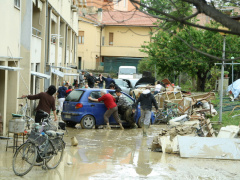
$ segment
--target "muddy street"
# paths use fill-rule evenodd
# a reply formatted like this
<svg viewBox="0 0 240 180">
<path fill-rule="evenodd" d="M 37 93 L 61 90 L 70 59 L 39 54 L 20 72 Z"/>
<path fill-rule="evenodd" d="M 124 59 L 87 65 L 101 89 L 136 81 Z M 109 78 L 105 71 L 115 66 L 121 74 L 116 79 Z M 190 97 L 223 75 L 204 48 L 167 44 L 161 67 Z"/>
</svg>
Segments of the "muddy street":
<svg viewBox="0 0 240 180">
<path fill-rule="evenodd" d="M 151 145 L 153 137 L 158 134 L 160 126 L 152 126 L 149 131 L 149 136 L 145 138 L 142 138 L 141 129 L 127 129 L 123 131 L 118 128 L 114 128 L 111 130 L 96 129 L 88 130 L 69 128 L 68 127 L 69 135 L 64 137 L 67 144 L 64 154 L 63 160 L 56 170 L 44 170 L 40 167 L 34 166 L 32 170 L 26 175 L 25 174 L 24 179 L 32 179 L 36 180 L 41 179 L 61 180 L 90 179 L 157 179 L 170 180 L 174 179 L 178 180 L 187 179 L 211 179 L 213 180 L 240 179 L 240 175 L 239 171 L 240 163 L 239 161 L 204 159 L 186 159 L 182 158 L 178 155 L 170 154 L 164 154 L 157 152 L 151 152 Z M 5 150 L 6 140 L 0 140 L 1 144 L 0 155 L 0 179 L 23 179 L 15 175 L 12 169 L 12 158 L 13 156 L 12 149 Z M 75 135 L 79 144 L 78 146 L 72 148 L 70 138 Z"/>
</svg>

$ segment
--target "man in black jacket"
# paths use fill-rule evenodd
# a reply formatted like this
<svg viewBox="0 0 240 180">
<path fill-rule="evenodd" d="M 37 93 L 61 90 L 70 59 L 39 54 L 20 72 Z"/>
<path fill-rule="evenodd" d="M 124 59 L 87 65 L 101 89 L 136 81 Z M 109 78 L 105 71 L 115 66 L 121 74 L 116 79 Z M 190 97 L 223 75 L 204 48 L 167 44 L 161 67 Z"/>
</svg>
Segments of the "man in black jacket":
<svg viewBox="0 0 240 180">
<path fill-rule="evenodd" d="M 152 104 L 155 106 L 157 112 L 158 110 L 158 106 L 154 97 L 151 93 L 149 89 L 147 89 L 143 91 L 143 92 L 137 100 L 137 101 L 133 106 L 133 113 L 135 113 L 135 109 L 138 107 L 138 103 L 140 102 L 141 112 L 140 122 L 141 122 L 143 129 L 143 136 L 147 136 L 147 129 L 150 123 L 151 116 Z"/>
<path fill-rule="evenodd" d="M 89 75 L 87 79 L 88 83 L 88 86 L 91 88 L 93 88 L 95 83 L 95 78 L 92 73 L 89 73 Z"/>
</svg>

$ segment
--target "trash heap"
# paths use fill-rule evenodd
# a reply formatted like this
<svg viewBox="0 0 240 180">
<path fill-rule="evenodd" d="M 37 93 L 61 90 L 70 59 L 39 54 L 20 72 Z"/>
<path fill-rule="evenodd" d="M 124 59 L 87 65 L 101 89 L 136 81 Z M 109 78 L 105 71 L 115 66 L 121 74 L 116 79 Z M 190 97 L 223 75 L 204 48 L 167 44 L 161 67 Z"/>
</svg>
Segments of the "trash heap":
<svg viewBox="0 0 240 180">
<path fill-rule="evenodd" d="M 158 136 L 154 137 L 151 149 L 154 151 L 165 153 L 173 153 L 180 154 L 181 157 L 187 158 L 191 157 L 198 158 L 205 158 L 228 159 L 240 160 L 240 130 L 239 126 L 230 126 L 222 127 L 217 136 L 217 138 L 211 124 L 209 117 L 217 115 L 217 112 L 211 102 L 215 97 L 215 93 L 212 92 L 195 95 L 191 95 L 191 93 L 176 90 L 167 79 L 161 81 L 164 82 L 166 86 L 169 85 L 166 91 L 159 92 L 155 97 L 161 110 L 156 115 L 156 121 L 163 122 L 167 122 L 168 126 L 164 129 L 160 129 Z M 167 121 L 164 117 L 168 117 Z"/>
<path fill-rule="evenodd" d="M 169 121 L 169 124 L 167 128 L 159 130 L 159 134 L 153 138 L 152 147 L 151 146 L 152 151 L 160 152 L 165 153 L 171 153 L 180 154 L 181 157 L 208 158 L 225 159 L 240 159 L 240 130 L 239 126 L 230 126 L 222 127 L 218 134 L 218 136 L 216 137 L 209 119 L 207 119 L 203 116 L 195 116 L 183 115 Z"/>
</svg>

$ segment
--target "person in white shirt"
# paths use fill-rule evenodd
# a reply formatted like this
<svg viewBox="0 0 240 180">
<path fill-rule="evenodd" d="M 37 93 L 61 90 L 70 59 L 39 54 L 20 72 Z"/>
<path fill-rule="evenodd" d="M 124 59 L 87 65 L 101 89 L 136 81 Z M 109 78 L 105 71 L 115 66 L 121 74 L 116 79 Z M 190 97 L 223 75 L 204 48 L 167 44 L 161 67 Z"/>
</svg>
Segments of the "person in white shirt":
<svg viewBox="0 0 240 180">
<path fill-rule="evenodd" d="M 160 83 L 160 81 L 157 81 L 157 84 L 155 86 L 154 95 L 155 95 L 160 92 L 162 87 L 163 87 Z"/>
</svg>

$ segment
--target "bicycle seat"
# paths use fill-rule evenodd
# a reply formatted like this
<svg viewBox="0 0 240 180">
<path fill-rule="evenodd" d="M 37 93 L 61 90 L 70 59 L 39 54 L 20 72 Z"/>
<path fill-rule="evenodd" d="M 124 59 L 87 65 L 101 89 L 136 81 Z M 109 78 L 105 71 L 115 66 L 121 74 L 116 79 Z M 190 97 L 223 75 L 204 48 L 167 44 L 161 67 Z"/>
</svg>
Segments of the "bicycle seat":
<svg viewBox="0 0 240 180">
<path fill-rule="evenodd" d="M 38 110 L 38 112 L 42 113 L 43 118 L 45 118 L 49 116 L 50 115 L 46 112 L 42 110 Z"/>
</svg>

